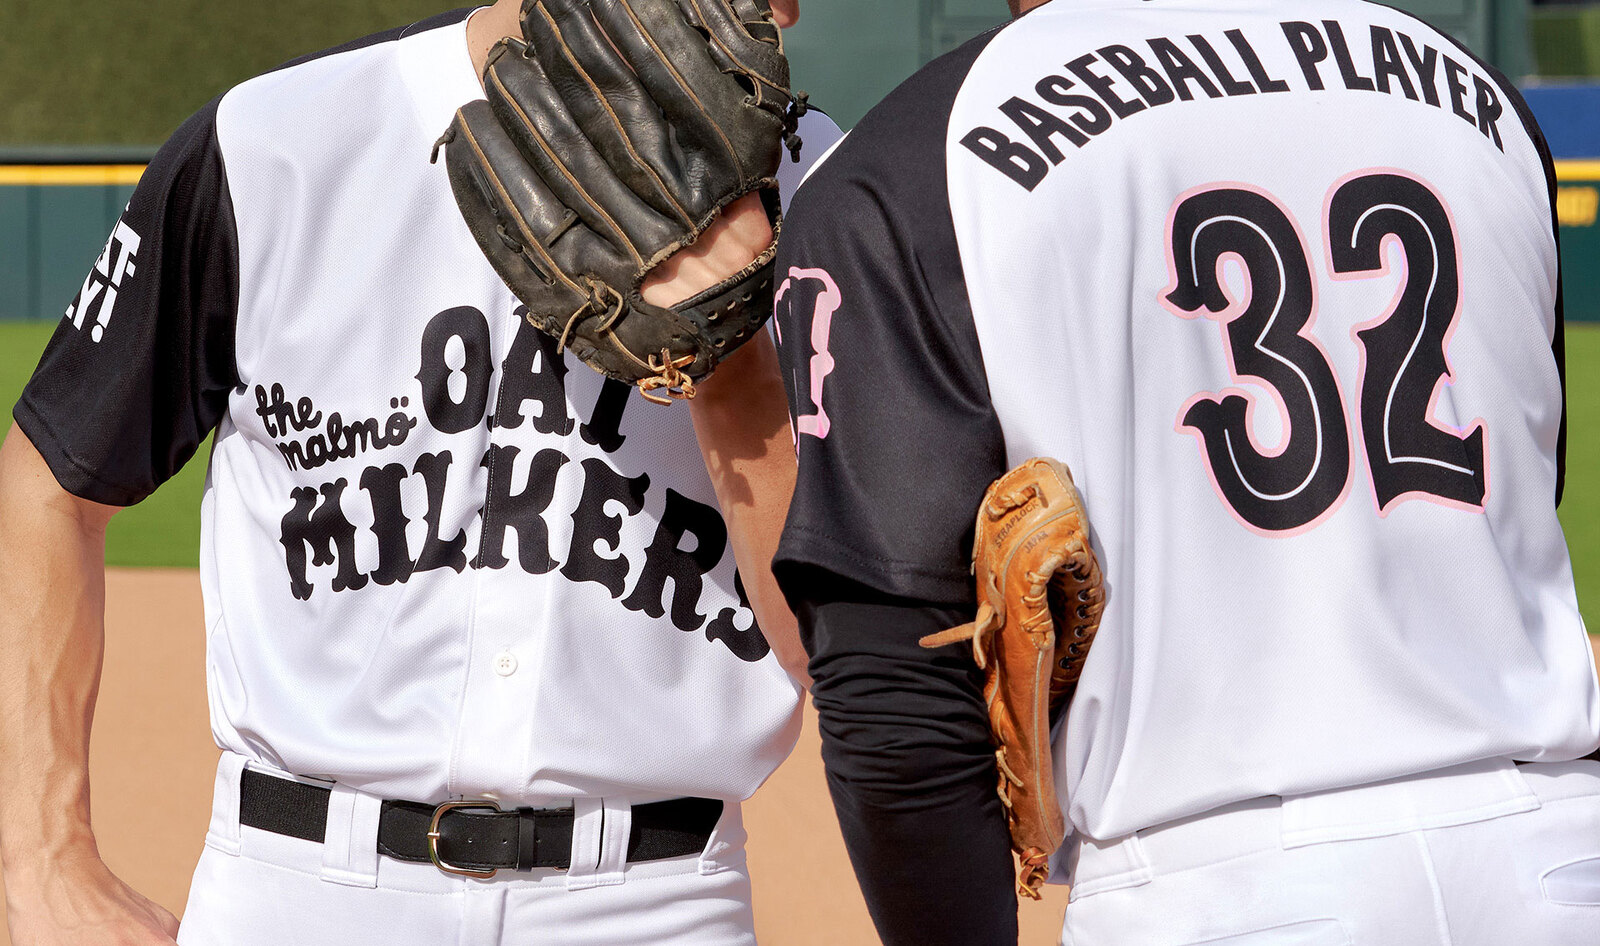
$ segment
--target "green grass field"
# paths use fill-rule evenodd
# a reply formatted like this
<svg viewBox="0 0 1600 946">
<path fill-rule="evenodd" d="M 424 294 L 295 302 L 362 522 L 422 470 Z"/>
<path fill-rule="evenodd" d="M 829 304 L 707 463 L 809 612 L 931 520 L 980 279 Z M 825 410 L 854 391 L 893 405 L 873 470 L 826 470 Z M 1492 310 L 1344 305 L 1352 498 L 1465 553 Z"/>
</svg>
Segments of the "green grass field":
<svg viewBox="0 0 1600 946">
<path fill-rule="evenodd" d="M 1566 496 L 1560 511 L 1572 555 L 1579 593 L 1586 615 L 1596 615 L 1595 628 L 1600 631 L 1600 325 L 1574 325 L 1568 328 L 1569 442 Z M 197 566 L 199 523 L 199 499 L 204 480 L 204 458 L 210 452 L 207 444 L 178 476 L 146 501 L 114 518 L 108 537 L 107 557 L 110 564 L 130 566 Z M 56 323 L 0 323 L 0 404 L 13 405 Z"/>
<path fill-rule="evenodd" d="M 70 4 L 32 3 L 0 2 L 0 138 L 0 144 L 148 145 L 161 142 L 190 114 L 219 92 L 292 58 L 449 9 L 453 5 L 439 0 L 278 0 L 266 4 L 229 0 L 157 0 L 96 4 L 92 10 Z"/>
<path fill-rule="evenodd" d="M 1571 553 L 1580 602 L 1587 623 L 1592 624 L 1595 632 L 1600 632 L 1600 325 L 1570 325 L 1567 332 L 1568 442 L 1566 489 L 1560 513 Z"/>
<path fill-rule="evenodd" d="M 463 5 L 447 0 L 283 0 L 261 4 L 237 0 L 143 0 L 93 5 L 0 1 L 0 146 L 69 145 L 89 147 L 110 145 L 151 146 L 164 141 L 183 120 L 216 94 L 287 60 Z M 921 63 L 1007 16 L 1001 0 L 805 0 L 802 23 L 785 38 L 798 87 L 810 91 L 812 102 L 848 127 Z"/>
</svg>

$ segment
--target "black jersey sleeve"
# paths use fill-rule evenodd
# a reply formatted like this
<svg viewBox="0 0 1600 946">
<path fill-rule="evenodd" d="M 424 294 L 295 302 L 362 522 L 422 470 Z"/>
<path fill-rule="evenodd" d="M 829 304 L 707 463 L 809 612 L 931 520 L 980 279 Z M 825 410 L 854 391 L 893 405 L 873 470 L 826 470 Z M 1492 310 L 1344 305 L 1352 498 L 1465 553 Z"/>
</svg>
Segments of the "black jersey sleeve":
<svg viewBox="0 0 1600 946">
<path fill-rule="evenodd" d="M 951 105 L 983 43 L 980 39 L 927 67 L 874 109 L 801 188 L 790 208 L 779 252 L 776 321 L 782 365 L 790 395 L 799 459 L 798 482 L 775 565 L 781 583 L 786 569 L 812 564 L 894 595 L 957 602 L 973 596 L 969 571 L 973 517 L 985 488 L 1005 470 L 1004 444 L 990 398 L 951 216 L 944 157 Z"/>
<path fill-rule="evenodd" d="M 809 655 L 830 792 L 865 899 L 884 944 L 1014 944 L 1017 933 L 1009 834 L 999 799 L 980 674 L 968 659 L 918 646 L 919 637 L 970 620 L 975 607 L 970 565 L 973 524 L 984 490 L 1006 469 L 1003 436 L 992 406 L 951 217 L 944 158 L 951 106 L 986 38 L 980 38 L 921 71 L 870 113 L 801 188 L 790 207 L 780 245 L 776 327 L 797 441 L 800 472 L 774 570 L 798 618 Z"/>
<path fill-rule="evenodd" d="M 17 422 L 67 491 L 94 502 L 126 506 L 140 501 L 179 470 L 219 422 L 238 375 L 234 355 L 234 332 L 238 301 L 237 235 L 216 128 L 216 100 L 187 121 L 157 154 L 50 342 L 13 413 Z"/>
<path fill-rule="evenodd" d="M 918 646 L 919 637 L 971 619 L 973 609 L 884 595 L 809 566 L 793 569 L 796 609 L 808 652 L 828 785 L 855 872 L 881 940 L 888 946 L 982 946 L 1017 943 L 1016 904 L 1010 836 L 1000 798 L 983 694 L 983 675 L 968 657 Z"/>
</svg>

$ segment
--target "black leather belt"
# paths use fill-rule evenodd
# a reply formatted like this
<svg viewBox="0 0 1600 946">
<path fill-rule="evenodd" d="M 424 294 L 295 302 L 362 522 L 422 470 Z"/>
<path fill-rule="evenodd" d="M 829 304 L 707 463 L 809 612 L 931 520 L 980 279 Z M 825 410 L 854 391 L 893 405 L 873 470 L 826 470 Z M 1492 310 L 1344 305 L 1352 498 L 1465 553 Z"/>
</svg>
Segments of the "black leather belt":
<svg viewBox="0 0 1600 946">
<path fill-rule="evenodd" d="M 401 861 L 434 864 L 448 873 L 487 877 L 500 870 L 569 869 L 570 865 L 574 815 L 573 809 L 521 809 L 502 811 L 489 801 L 453 802 L 436 806 L 416 802 L 384 800 L 381 809 L 377 842 L 379 853 Z M 240 785 L 240 822 L 245 826 L 315 842 L 324 841 L 331 789 L 244 769 Z M 627 861 L 638 862 L 697 854 L 704 849 L 723 811 L 723 801 L 692 797 L 632 806 Z"/>
</svg>

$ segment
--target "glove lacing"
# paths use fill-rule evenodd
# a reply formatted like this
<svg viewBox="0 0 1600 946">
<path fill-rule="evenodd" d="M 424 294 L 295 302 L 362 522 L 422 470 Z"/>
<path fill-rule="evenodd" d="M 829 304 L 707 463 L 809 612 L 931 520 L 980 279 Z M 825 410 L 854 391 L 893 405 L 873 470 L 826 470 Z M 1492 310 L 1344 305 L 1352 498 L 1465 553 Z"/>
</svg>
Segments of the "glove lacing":
<svg viewBox="0 0 1600 946">
<path fill-rule="evenodd" d="M 680 369 L 694 362 L 695 356 L 691 353 L 673 361 L 668 350 L 664 349 L 658 355 L 650 355 L 648 362 L 641 362 L 654 374 L 636 382 L 642 396 L 655 403 L 666 405 L 675 400 L 689 400 L 694 398 L 697 392 L 694 381 Z M 664 395 L 653 393 L 658 390 L 664 391 Z"/>
<path fill-rule="evenodd" d="M 790 153 L 792 162 L 798 163 L 803 145 L 803 139 L 796 133 L 800 119 L 810 110 L 808 93 L 801 91 L 794 93 L 793 100 L 783 116 L 783 143 Z"/>
<path fill-rule="evenodd" d="M 673 360 L 668 349 L 642 360 L 624 345 L 611 330 L 626 310 L 626 301 L 616 289 L 596 279 L 586 276 L 584 280 L 589 289 L 589 296 L 567 319 L 558 340 L 558 351 L 564 352 L 575 326 L 590 312 L 601 313 L 602 319 L 594 334 L 606 337 L 616 349 L 649 375 L 636 382 L 642 396 L 655 403 L 670 404 L 673 399 L 688 400 L 696 395 L 696 384 L 682 369 L 693 363 L 696 357 L 692 353 Z"/>
<path fill-rule="evenodd" d="M 602 331 L 609 328 L 620 315 L 626 302 L 618 291 L 604 283 L 587 276 L 583 279 L 589 290 L 589 295 L 573 312 L 567 319 L 561 333 L 558 337 L 558 352 L 565 352 L 572 332 L 577 323 L 590 311 L 605 313 L 605 320 L 602 327 Z"/>
</svg>

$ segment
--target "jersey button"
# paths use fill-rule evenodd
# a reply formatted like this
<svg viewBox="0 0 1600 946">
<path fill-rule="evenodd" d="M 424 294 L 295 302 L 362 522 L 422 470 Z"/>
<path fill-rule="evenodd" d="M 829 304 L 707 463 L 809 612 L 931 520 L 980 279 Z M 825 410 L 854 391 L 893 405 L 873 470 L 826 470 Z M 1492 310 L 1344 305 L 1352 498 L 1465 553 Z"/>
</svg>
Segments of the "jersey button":
<svg viewBox="0 0 1600 946">
<path fill-rule="evenodd" d="M 503 677 L 509 677 L 518 670 L 518 662 L 515 656 L 508 652 L 504 652 L 494 657 L 494 669 L 497 674 Z"/>
</svg>

